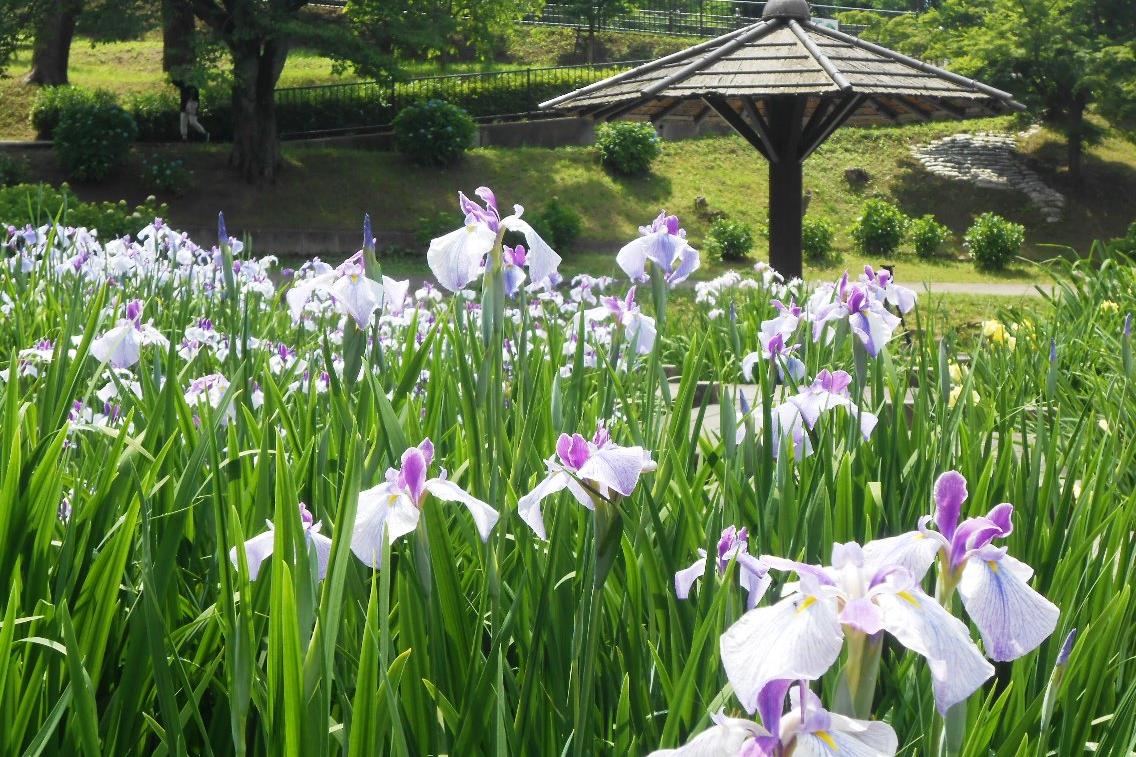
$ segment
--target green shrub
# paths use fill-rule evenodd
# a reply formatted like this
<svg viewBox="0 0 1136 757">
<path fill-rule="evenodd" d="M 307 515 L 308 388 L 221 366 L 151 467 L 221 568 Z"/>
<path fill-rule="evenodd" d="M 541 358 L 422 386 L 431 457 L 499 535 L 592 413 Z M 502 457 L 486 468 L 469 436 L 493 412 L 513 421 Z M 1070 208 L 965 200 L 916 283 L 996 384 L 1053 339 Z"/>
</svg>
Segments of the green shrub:
<svg viewBox="0 0 1136 757">
<path fill-rule="evenodd" d="M 138 232 L 156 217 L 168 217 L 168 207 L 150 196 L 142 205 L 131 208 L 123 201 L 115 202 L 88 203 L 80 201 L 65 183 L 58 188 L 44 184 L 20 184 L 0 189 L 0 226 L 5 223 L 20 226 L 27 224 L 38 226 L 56 219 L 64 226 L 84 227 L 97 229 L 101 239 L 106 240 Z"/>
<path fill-rule="evenodd" d="M 579 235 L 582 225 L 582 219 L 579 213 L 564 204 L 557 197 L 553 197 L 530 217 L 526 212 L 525 218 L 548 244 L 557 250 L 565 250 L 570 248 Z"/>
<path fill-rule="evenodd" d="M 927 214 L 910 222 L 909 233 L 915 253 L 922 258 L 932 258 L 938 254 L 949 235 L 949 229 L 936 221 L 933 215 Z"/>
<path fill-rule="evenodd" d="M 476 131 L 476 126 L 471 117 L 463 109 L 440 100 L 429 100 L 422 103 L 409 106 L 401 111 L 394 121 L 394 138 L 396 149 L 416 163 L 423 165 L 446 166 L 452 165 L 472 144 Z"/>
<path fill-rule="evenodd" d="M 0 187 L 11 186 L 22 182 L 27 173 L 27 167 L 25 162 L 5 152 L 0 152 Z"/>
<path fill-rule="evenodd" d="M 52 139 L 63 112 L 83 106 L 97 103 L 112 104 L 116 102 L 115 94 L 106 90 L 90 90 L 72 86 L 54 86 L 41 88 L 38 92 L 29 115 L 31 123 L 39 139 Z"/>
<path fill-rule="evenodd" d="M 741 261 L 746 259 L 754 244 L 754 235 L 752 230 L 742 222 L 725 219 L 718 219 L 711 225 L 707 238 L 707 249 L 713 255 L 728 261 Z"/>
<path fill-rule="evenodd" d="M 1129 256 L 1136 256 L 1136 220 L 1129 225 L 1125 236 L 1112 239 L 1108 243 L 1109 248 L 1114 251 L 1122 253 Z"/>
<path fill-rule="evenodd" d="M 965 235 L 965 243 L 978 267 L 988 270 L 1000 270 L 1019 253 L 1024 242 L 1024 226 L 1012 222 L 996 214 L 987 212 L 977 218 Z"/>
<path fill-rule="evenodd" d="M 873 199 L 866 202 L 861 216 L 854 225 L 851 234 L 861 254 L 883 256 L 893 255 L 898 249 L 904 237 L 909 221 L 908 217 L 894 205 L 882 200 Z"/>
<path fill-rule="evenodd" d="M 835 235 L 835 231 L 831 223 L 822 219 L 816 219 L 804 218 L 802 226 L 802 248 L 804 256 L 808 259 L 814 261 L 830 260 L 833 256 L 833 243 Z"/>
<path fill-rule="evenodd" d="M 597 126 L 595 144 L 599 153 L 601 163 L 607 168 L 617 173 L 630 176 L 644 174 L 648 172 L 653 162 L 661 153 L 661 140 L 651 124 L 644 122 L 618 121 Z"/>
<path fill-rule="evenodd" d="M 127 156 L 137 133 L 137 127 L 131 114 L 112 100 L 96 97 L 92 100 L 72 102 L 62 109 L 53 133 L 55 148 L 63 167 L 71 177 L 83 181 L 100 181 L 117 169 Z"/>
<path fill-rule="evenodd" d="M 192 184 L 192 173 L 179 158 L 168 158 L 157 155 L 151 155 L 143 160 L 142 180 L 147 189 L 178 195 L 183 194 Z"/>
</svg>

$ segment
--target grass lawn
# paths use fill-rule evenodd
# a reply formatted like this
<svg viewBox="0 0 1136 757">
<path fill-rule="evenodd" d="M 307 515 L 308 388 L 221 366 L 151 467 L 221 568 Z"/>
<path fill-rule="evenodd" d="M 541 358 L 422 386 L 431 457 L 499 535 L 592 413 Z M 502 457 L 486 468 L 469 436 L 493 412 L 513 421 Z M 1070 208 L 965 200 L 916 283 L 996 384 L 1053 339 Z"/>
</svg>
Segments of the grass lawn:
<svg viewBox="0 0 1136 757">
<path fill-rule="evenodd" d="M 534 208 L 553 195 L 583 216 L 582 237 L 566 256 L 569 270 L 594 270 L 662 208 L 681 216 L 695 246 L 701 245 L 710 223 L 693 212 L 696 197 L 706 196 L 709 206 L 760 229 L 767 213 L 767 166 L 743 140 L 730 135 L 668 143 L 651 176 L 629 179 L 612 176 L 598 165 L 591 148 L 473 149 L 459 165 L 448 169 L 414 167 L 398 155 L 381 151 L 285 146 L 286 166 L 275 185 L 254 188 L 233 179 L 226 166 L 227 147 L 219 145 L 141 147 L 117 178 L 96 186 L 73 186 L 82 198 L 140 201 L 151 191 L 139 181 L 141 158 L 156 153 L 182 156 L 194 173 L 194 183 L 180 196 L 160 196 L 170 204 L 171 222 L 184 227 L 211 227 L 217 210 L 224 210 L 233 229 L 356 229 L 364 212 L 370 212 L 378 229 L 407 232 L 445 232 L 457 222 L 455 192 L 489 184 L 506 205 L 519 202 Z M 1027 226 L 1026 257 L 1037 261 L 1068 253 L 1055 244 L 1085 251 L 1092 240 L 1121 236 L 1135 213 L 1129 199 L 1136 195 L 1136 146 L 1113 136 L 1089 152 L 1085 184 L 1073 189 L 1058 166 L 1062 144 L 1049 132 L 1031 140 L 1027 150 L 1046 180 L 1070 196 L 1064 220 L 1050 225 L 1021 193 L 977 188 L 931 176 L 909 156 L 910 146 L 960 130 L 1003 130 L 1013 128 L 1008 118 L 979 121 L 840 131 L 806 163 L 805 185 L 813 194 L 808 213 L 830 220 L 838 230 L 836 242 L 842 261 L 810 270 L 816 275 L 835 276 L 845 267 L 856 269 L 867 263 L 897 263 L 899 278 L 909 281 L 1032 281 L 1039 273 L 1023 264 L 993 278 L 963 261 L 962 236 L 975 216 L 990 209 Z M 864 259 L 852 252 L 849 230 L 866 198 L 877 196 L 896 202 L 911 216 L 933 213 L 953 231 L 944 259 L 924 262 L 906 251 L 895 260 Z M 27 153 L 32 175 L 55 184 L 64 179 L 50 150 Z M 865 167 L 873 178 L 864 190 L 853 190 L 842 178 L 850 167 Z M 759 236 L 755 257 L 762 257 L 764 238 Z M 725 269 L 706 266 L 706 276 Z"/>
</svg>

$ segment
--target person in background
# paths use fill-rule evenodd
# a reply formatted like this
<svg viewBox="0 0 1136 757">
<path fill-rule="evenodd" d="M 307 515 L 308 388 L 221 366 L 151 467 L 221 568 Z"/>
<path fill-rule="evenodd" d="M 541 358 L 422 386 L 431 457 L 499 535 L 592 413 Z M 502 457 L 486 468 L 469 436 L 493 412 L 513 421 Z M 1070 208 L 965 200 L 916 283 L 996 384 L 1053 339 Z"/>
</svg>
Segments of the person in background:
<svg viewBox="0 0 1136 757">
<path fill-rule="evenodd" d="M 195 86 L 182 82 L 174 81 L 175 86 L 179 89 L 180 99 L 179 129 L 182 141 L 186 141 L 188 137 L 188 129 L 191 125 L 197 132 L 204 136 L 206 141 L 210 141 L 210 135 L 197 118 L 200 104 L 200 96 L 199 89 Z"/>
</svg>

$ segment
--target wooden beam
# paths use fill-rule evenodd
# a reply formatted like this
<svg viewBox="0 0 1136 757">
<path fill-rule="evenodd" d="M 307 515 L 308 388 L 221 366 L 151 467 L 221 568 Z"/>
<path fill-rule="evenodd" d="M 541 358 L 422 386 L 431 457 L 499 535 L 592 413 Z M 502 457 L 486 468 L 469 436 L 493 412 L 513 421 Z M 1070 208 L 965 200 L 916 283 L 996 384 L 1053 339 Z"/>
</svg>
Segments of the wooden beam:
<svg viewBox="0 0 1136 757">
<path fill-rule="evenodd" d="M 735 37 L 699 59 L 692 62 L 673 74 L 645 88 L 641 91 L 644 96 L 652 96 L 679 82 L 684 80 L 697 73 L 708 65 L 730 54 L 748 43 L 753 42 L 782 26 L 780 20 L 775 19 L 771 21 L 764 21 L 752 27 L 744 34 Z"/>
<path fill-rule="evenodd" d="M 539 108 L 544 109 L 558 106 L 567 101 L 586 94 L 590 94 L 614 84 L 625 81 L 636 76 L 652 72 L 664 66 L 696 55 L 703 51 L 724 43 L 763 23 L 759 21 L 753 24 L 732 31 L 707 41 L 660 58 L 630 70 L 615 75 L 539 104 Z"/>
<path fill-rule="evenodd" d="M 596 112 L 593 117 L 600 120 L 609 121 L 624 115 L 645 103 L 645 98 L 638 98 L 627 102 L 610 105 Z"/>
<path fill-rule="evenodd" d="M 717 96 L 709 95 L 703 97 L 704 102 L 717 113 L 740 135 L 756 149 L 767 160 L 772 161 L 772 157 L 767 152 L 761 139 L 750 125 L 731 107 L 727 101 Z"/>
<path fill-rule="evenodd" d="M 937 98 L 937 104 L 943 109 L 957 118 L 965 118 L 967 114 L 966 109 L 958 106 L 950 102 L 948 98 L 942 97 Z"/>
<path fill-rule="evenodd" d="M 802 129 L 802 134 L 807 136 L 815 129 L 816 125 L 822 121 L 831 109 L 835 100 L 828 97 L 818 97 L 817 105 Z"/>
<path fill-rule="evenodd" d="M 862 105 L 867 96 L 861 94 L 849 94 L 842 102 L 833 113 L 826 120 L 818 132 L 803 144 L 799 160 L 804 161 L 842 124 Z"/>
<path fill-rule="evenodd" d="M 796 20 L 790 19 L 788 23 L 791 30 L 799 41 L 816 61 L 841 92 L 847 92 L 852 89 L 852 85 L 844 75 L 838 70 L 832 62 L 816 45 Z"/>
<path fill-rule="evenodd" d="M 758 110 L 752 97 L 741 98 L 744 112 L 749 116 L 755 132 L 765 147 L 767 156 L 771 162 L 777 162 L 783 158 L 781 152 L 774 146 L 767 123 Z"/>
<path fill-rule="evenodd" d="M 899 97 L 898 99 L 912 112 L 921 120 L 926 122 L 931 120 L 933 115 L 933 111 L 927 110 L 917 99 L 910 97 Z"/>
<path fill-rule="evenodd" d="M 893 123 L 900 124 L 899 112 L 889 106 L 879 97 L 872 96 L 868 98 L 873 107 L 884 116 Z"/>
<path fill-rule="evenodd" d="M 673 102 L 666 106 L 656 113 L 650 119 L 652 123 L 657 125 L 658 122 L 682 107 L 689 101 L 685 99 L 680 99 L 676 98 Z"/>
<path fill-rule="evenodd" d="M 958 85 L 972 89 L 1002 102 L 1013 110 L 1025 111 L 1025 106 L 1015 101 L 1012 94 L 960 75 L 934 66 L 875 44 L 830 28 L 821 27 L 806 21 L 807 26 L 818 33 L 847 43 L 853 46 L 912 67 Z"/>
</svg>

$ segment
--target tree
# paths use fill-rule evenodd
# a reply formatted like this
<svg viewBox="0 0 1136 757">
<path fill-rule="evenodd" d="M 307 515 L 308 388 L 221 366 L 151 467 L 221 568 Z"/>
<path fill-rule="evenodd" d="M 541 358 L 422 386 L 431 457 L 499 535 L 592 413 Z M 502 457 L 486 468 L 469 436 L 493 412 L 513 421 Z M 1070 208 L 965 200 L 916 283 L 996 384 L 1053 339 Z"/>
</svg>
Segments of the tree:
<svg viewBox="0 0 1136 757">
<path fill-rule="evenodd" d="M 233 79 L 232 93 L 233 143 L 229 163 L 249 181 L 274 180 L 281 160 L 276 120 L 275 88 L 287 58 L 292 39 L 303 27 L 301 13 L 308 0 L 190 0 L 194 14 L 222 40 L 231 54 Z"/>
<path fill-rule="evenodd" d="M 70 49 L 79 15 L 83 7 L 83 0 L 59 0 L 45 4 L 37 15 L 32 55 L 32 67 L 26 78 L 27 83 L 49 86 L 67 84 Z"/>
<path fill-rule="evenodd" d="M 28 32 L 39 9 L 40 0 L 0 0 L 0 76 L 4 73 Z"/>
<path fill-rule="evenodd" d="M 408 60 L 437 59 L 443 66 L 454 57 L 469 55 L 483 59 L 490 58 L 498 49 L 502 37 L 509 32 L 514 24 L 542 4 L 542 0 L 349 0 L 346 11 L 357 44 L 347 57 L 361 74 L 381 78 L 396 73 L 401 63 Z"/>
<path fill-rule="evenodd" d="M 194 48 L 195 17 L 190 0 L 161 0 L 163 40 L 163 56 L 162 61 L 163 71 L 169 73 L 182 70 L 193 65 L 195 60 Z"/>
<path fill-rule="evenodd" d="M 1129 127 L 1136 113 L 1131 99 L 1136 83 L 1136 4 L 1128 0 L 944 0 L 939 7 L 921 16 L 915 33 L 909 33 L 907 51 L 935 59 L 948 59 L 952 68 L 1012 92 L 1066 138 L 1069 175 L 1075 182 L 1081 179 L 1084 147 L 1098 135 L 1087 115 L 1091 105 L 1121 128 Z"/>
<path fill-rule="evenodd" d="M 575 25 L 577 32 L 577 46 L 579 45 L 580 33 L 587 30 L 587 63 L 595 63 L 595 37 L 597 30 L 605 28 L 609 19 L 632 12 L 634 5 L 633 0 L 568 0 L 561 3 L 562 14 Z"/>
</svg>

